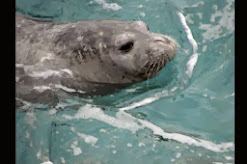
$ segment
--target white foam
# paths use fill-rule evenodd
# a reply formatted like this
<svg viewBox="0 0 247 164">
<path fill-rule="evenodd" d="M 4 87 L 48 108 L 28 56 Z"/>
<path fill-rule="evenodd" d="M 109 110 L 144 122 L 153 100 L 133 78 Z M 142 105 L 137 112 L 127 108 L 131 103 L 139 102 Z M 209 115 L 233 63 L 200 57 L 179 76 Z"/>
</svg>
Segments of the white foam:
<svg viewBox="0 0 247 164">
<path fill-rule="evenodd" d="M 122 7 L 116 3 L 108 3 L 104 0 L 94 0 L 95 2 L 102 5 L 104 9 L 107 9 L 116 11 L 122 9 Z"/>
<path fill-rule="evenodd" d="M 46 90 L 51 90 L 51 87 L 47 86 L 37 86 L 33 87 L 33 89 L 38 91 L 41 92 L 45 91 Z"/>
<path fill-rule="evenodd" d="M 78 146 L 77 148 L 78 142 L 79 141 L 74 141 L 71 146 L 71 147 L 73 150 L 73 155 L 76 156 L 82 153 L 82 151 Z"/>
<path fill-rule="evenodd" d="M 142 3 L 141 5 L 138 5 L 138 8 L 142 8 L 143 7 Z"/>
<path fill-rule="evenodd" d="M 104 5 L 103 3 L 103 8 L 106 9 L 108 9 L 116 11 L 122 9 L 122 7 L 116 3 L 105 3 Z"/>
<path fill-rule="evenodd" d="M 164 132 L 161 128 L 145 120 L 142 120 L 138 119 L 144 126 L 150 129 L 152 129 L 154 134 L 162 136 L 164 138 L 165 138 L 177 141 L 181 143 L 192 145 L 200 147 L 203 147 L 209 150 L 216 152 L 223 152 L 228 150 L 229 149 L 233 149 L 234 145 L 232 142 L 228 143 L 226 143 L 216 144 L 209 141 L 204 140 L 200 139 L 196 139 L 188 136 L 177 133 L 168 133 Z"/>
<path fill-rule="evenodd" d="M 233 151 L 234 144 L 230 142 L 231 143 L 226 143 L 216 144 L 212 142 L 200 139 L 195 139 L 191 137 L 177 133 L 168 133 L 164 132 L 161 128 L 151 123 L 144 120 L 139 120 L 144 126 L 149 128 L 153 130 L 153 133 L 161 136 L 164 138 L 165 138 L 177 141 L 184 144 L 194 145 L 195 146 L 202 147 L 215 152 L 221 152 L 228 151 L 228 149 L 232 149 Z"/>
<path fill-rule="evenodd" d="M 215 22 L 216 18 L 219 17 L 220 17 L 219 24 L 220 25 L 223 27 L 227 28 L 226 29 L 231 31 L 234 30 L 234 9 L 231 9 L 231 6 L 233 2 L 234 4 L 234 0 L 227 0 L 228 4 L 222 9 L 222 12 L 221 10 L 217 10 L 217 5 L 215 8 L 215 13 L 212 13 L 210 20 L 211 22 Z"/>
<path fill-rule="evenodd" d="M 188 74 L 189 77 L 192 77 L 193 70 L 197 62 L 198 58 L 198 54 L 196 53 L 192 55 L 187 63 L 187 67 L 186 74 Z"/>
<path fill-rule="evenodd" d="M 76 90 L 71 88 L 69 88 L 65 86 L 59 84 L 55 84 L 55 87 L 58 88 L 59 88 L 67 92 L 76 92 Z"/>
<path fill-rule="evenodd" d="M 36 72 L 38 71 L 34 71 L 29 74 L 29 76 L 39 78 L 43 78 L 45 79 L 51 76 L 55 76 L 60 77 L 64 74 L 62 73 L 66 73 L 71 77 L 73 77 L 73 74 L 71 70 L 67 69 L 62 69 L 59 71 L 51 70 Z M 27 69 L 25 70 L 27 73 L 28 66 L 25 66 L 24 69 Z"/>
<path fill-rule="evenodd" d="M 234 8 L 231 8 L 231 7 L 234 2 L 234 0 L 227 0 L 227 4 L 223 9 L 219 10 L 217 9 L 219 8 L 215 5 L 214 7 L 215 13 L 212 13 L 210 20 L 213 23 L 209 24 L 200 24 L 199 29 L 206 31 L 202 33 L 204 43 L 207 40 L 213 41 L 212 40 L 220 38 L 228 35 L 234 32 L 235 25 L 234 24 Z M 217 17 L 219 21 L 217 22 L 216 23 Z"/>
<path fill-rule="evenodd" d="M 85 142 L 90 144 L 95 145 L 97 142 L 98 140 L 99 139 L 93 136 L 78 132 L 77 135 L 84 139 Z"/>
<path fill-rule="evenodd" d="M 133 119 L 125 115 L 126 114 L 122 112 L 118 112 L 115 119 L 115 117 L 112 117 L 105 114 L 104 113 L 100 108 L 94 107 L 90 104 L 86 104 L 86 105 L 79 109 L 77 113 L 76 113 L 74 117 L 66 115 L 64 115 L 62 116 L 66 119 L 91 119 L 95 119 L 103 122 L 112 126 L 120 128 L 127 129 L 133 132 L 133 133 L 135 132 L 142 127 L 136 123 Z"/>
<path fill-rule="evenodd" d="M 134 92 L 141 87 L 135 87 L 137 88 L 132 88 L 124 90 L 127 92 Z"/>
<path fill-rule="evenodd" d="M 52 115 L 56 114 L 57 110 L 54 108 L 49 110 L 49 114 Z"/>
<path fill-rule="evenodd" d="M 67 69 L 61 69 L 62 72 L 66 72 L 68 74 L 72 77 L 73 77 L 73 74 L 71 70 Z"/>
<path fill-rule="evenodd" d="M 205 52 L 207 49 L 207 45 L 204 45 L 202 49 L 202 52 Z"/>
<path fill-rule="evenodd" d="M 37 119 L 37 118 L 34 112 L 32 111 L 30 111 L 26 113 L 25 120 L 27 124 L 28 124 L 33 128 L 37 127 L 34 125 L 34 124 Z"/>
<path fill-rule="evenodd" d="M 200 24 L 199 29 L 204 30 L 206 31 L 202 33 L 203 41 L 204 43 L 207 40 L 213 40 L 221 37 L 221 35 L 223 32 L 222 27 L 219 25 L 215 25 L 215 26 L 211 24 Z"/>
<path fill-rule="evenodd" d="M 79 109 L 78 111 L 73 117 L 71 116 L 63 115 L 64 118 L 71 119 L 94 119 L 98 120 L 115 127 L 129 130 L 134 133 L 138 130 L 145 128 L 151 129 L 153 132 L 153 134 L 162 136 L 164 138 L 172 140 L 179 142 L 183 144 L 193 145 L 198 147 L 202 147 L 209 150 L 216 152 L 223 152 L 231 150 L 234 150 L 234 143 L 230 142 L 226 143 L 216 144 L 212 142 L 206 140 L 194 138 L 192 137 L 177 133 L 170 133 L 164 132 L 161 128 L 154 124 L 145 120 L 139 119 L 132 116 L 120 110 L 116 115 L 116 117 L 117 118 L 106 115 L 100 108 L 88 104 Z"/>
<path fill-rule="evenodd" d="M 39 150 L 36 154 L 37 159 L 40 159 L 41 155 L 41 150 Z"/>
<path fill-rule="evenodd" d="M 30 74 L 29 75 L 29 76 L 39 78 L 44 78 L 45 79 L 51 76 L 56 76 L 61 77 L 61 72 L 52 70 L 46 70 L 48 71 L 37 72 L 33 72 Z"/>
<path fill-rule="evenodd" d="M 63 118 L 64 116 L 64 118 L 69 120 L 73 119 L 73 117 L 69 115 L 62 115 Z"/>
<path fill-rule="evenodd" d="M 193 50 L 193 54 L 192 55 L 187 63 L 187 67 L 186 74 L 190 77 L 192 76 L 193 72 L 193 70 L 197 62 L 198 58 L 198 54 L 197 52 L 198 48 L 197 43 L 193 37 L 192 33 L 186 22 L 184 15 L 180 12 L 177 13 L 182 24 L 187 35 L 187 37 L 189 41 L 192 46 Z"/>
<path fill-rule="evenodd" d="M 65 163 L 65 159 L 62 157 L 60 158 L 62 163 Z"/>
<path fill-rule="evenodd" d="M 158 97 L 150 97 L 145 99 L 144 99 L 138 102 L 135 102 L 129 106 L 125 107 L 119 108 L 120 111 L 130 110 L 141 106 L 149 104 L 157 100 L 158 99 L 160 98 Z"/>
<path fill-rule="evenodd" d="M 99 131 L 103 133 L 107 133 L 107 130 L 105 129 L 100 129 Z"/>
<path fill-rule="evenodd" d="M 26 138 L 30 138 L 30 134 L 27 130 L 26 133 Z"/>
<path fill-rule="evenodd" d="M 181 153 L 177 153 L 176 156 L 176 158 L 180 158 L 181 157 Z"/>
<path fill-rule="evenodd" d="M 224 98 L 227 98 L 235 96 L 235 93 L 233 92 L 234 93 L 224 96 Z"/>
<path fill-rule="evenodd" d="M 174 92 L 179 88 L 175 86 L 175 88 L 174 86 L 171 90 L 171 92 Z"/>
<path fill-rule="evenodd" d="M 45 161 L 47 162 L 40 163 L 43 164 L 54 164 L 50 161 Z"/>
<path fill-rule="evenodd" d="M 146 146 L 144 143 L 140 142 L 138 145 L 139 147 Z"/>
<path fill-rule="evenodd" d="M 41 58 L 40 61 L 40 62 L 44 62 L 46 60 L 50 60 L 54 59 L 52 54 L 50 53 L 46 53 L 46 56 Z"/>
<path fill-rule="evenodd" d="M 140 12 L 140 16 L 143 17 L 145 17 L 145 13 L 144 12 Z"/>
<path fill-rule="evenodd" d="M 75 92 L 82 93 L 82 94 L 86 92 L 81 90 L 76 90 L 72 88 L 69 88 L 60 84 L 55 84 L 55 87 L 63 90 L 67 92 L 74 93 Z"/>
<path fill-rule="evenodd" d="M 225 159 L 228 160 L 233 160 L 234 158 L 230 156 L 225 156 Z"/>
<path fill-rule="evenodd" d="M 131 110 L 136 108 L 139 107 L 149 104 L 163 97 L 169 96 L 170 95 L 178 89 L 179 88 L 175 87 L 170 90 L 171 91 L 164 90 L 160 93 L 158 93 L 152 96 L 153 97 L 146 98 L 138 102 L 135 102 L 126 107 L 119 108 L 120 111 Z"/>
</svg>

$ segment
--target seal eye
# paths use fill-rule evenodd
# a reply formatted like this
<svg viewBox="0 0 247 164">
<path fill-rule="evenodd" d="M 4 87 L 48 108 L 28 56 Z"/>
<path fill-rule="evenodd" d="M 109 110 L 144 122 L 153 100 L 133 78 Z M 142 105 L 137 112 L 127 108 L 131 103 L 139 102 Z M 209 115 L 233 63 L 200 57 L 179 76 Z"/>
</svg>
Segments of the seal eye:
<svg viewBox="0 0 247 164">
<path fill-rule="evenodd" d="M 118 49 L 121 51 L 125 53 L 129 52 L 133 47 L 134 43 L 132 42 L 127 42 L 127 43 L 123 45 Z"/>
</svg>

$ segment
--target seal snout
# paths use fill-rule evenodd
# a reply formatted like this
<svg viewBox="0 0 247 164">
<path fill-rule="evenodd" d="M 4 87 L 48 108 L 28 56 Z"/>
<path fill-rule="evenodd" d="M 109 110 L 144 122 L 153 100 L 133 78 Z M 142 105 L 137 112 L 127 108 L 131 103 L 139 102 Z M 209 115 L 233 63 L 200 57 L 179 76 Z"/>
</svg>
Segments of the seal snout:
<svg viewBox="0 0 247 164">
<path fill-rule="evenodd" d="M 142 64 L 141 68 L 139 69 L 137 73 L 140 78 L 145 80 L 153 77 L 157 74 L 158 74 L 161 69 L 171 60 L 175 57 L 175 54 L 177 50 L 177 46 L 178 48 L 176 41 L 169 37 L 169 36 L 158 34 L 153 34 L 155 35 L 151 38 L 153 39 L 149 46 L 149 47 L 146 51 L 146 53 L 148 57 L 146 58 L 146 62 Z"/>
<path fill-rule="evenodd" d="M 174 58 L 178 46 L 175 40 L 168 36 L 159 34 L 155 34 L 157 35 L 154 35 L 153 39 L 154 45 L 152 45 L 154 49 L 159 49 L 157 50 L 161 52 L 161 53 L 166 55 L 170 61 L 171 60 Z"/>
</svg>

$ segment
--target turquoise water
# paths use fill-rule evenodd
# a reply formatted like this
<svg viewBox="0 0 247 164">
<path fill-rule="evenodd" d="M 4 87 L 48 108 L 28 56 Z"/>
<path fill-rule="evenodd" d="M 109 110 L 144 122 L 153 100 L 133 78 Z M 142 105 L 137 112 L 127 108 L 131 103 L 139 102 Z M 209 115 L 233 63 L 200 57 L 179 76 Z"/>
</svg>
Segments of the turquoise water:
<svg viewBox="0 0 247 164">
<path fill-rule="evenodd" d="M 16 0 L 16 10 L 37 17 L 53 19 L 58 21 L 67 20 L 96 19 L 106 18 L 126 20 L 141 20 L 147 23 L 151 31 L 169 35 L 173 37 L 179 43 L 179 49 L 175 59 L 166 66 L 158 76 L 152 79 L 132 86 L 112 95 L 87 99 L 72 97 L 65 102 L 59 104 L 56 108 L 51 109 L 33 104 L 27 105 L 25 109 L 16 109 L 16 163 L 34 164 L 49 161 L 55 164 L 65 163 L 72 164 L 123 164 L 127 163 L 136 164 L 167 164 L 171 163 L 182 164 L 234 163 L 234 100 L 235 96 L 234 83 L 234 41 L 235 37 L 234 12 L 235 1 L 231 0 L 208 1 L 186 0 L 167 1 L 163 0 L 128 1 L 120 0 L 94 0 L 90 1 L 72 0 Z"/>
</svg>

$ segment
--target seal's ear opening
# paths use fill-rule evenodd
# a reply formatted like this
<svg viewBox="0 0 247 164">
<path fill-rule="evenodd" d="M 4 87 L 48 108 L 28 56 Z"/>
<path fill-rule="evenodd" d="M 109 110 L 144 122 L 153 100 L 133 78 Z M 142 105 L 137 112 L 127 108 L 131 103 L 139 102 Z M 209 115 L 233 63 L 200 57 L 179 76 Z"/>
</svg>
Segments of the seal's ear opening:
<svg viewBox="0 0 247 164">
<path fill-rule="evenodd" d="M 133 41 L 130 41 L 122 45 L 119 49 L 121 52 L 126 53 L 130 51 L 133 47 L 134 43 Z"/>
</svg>

